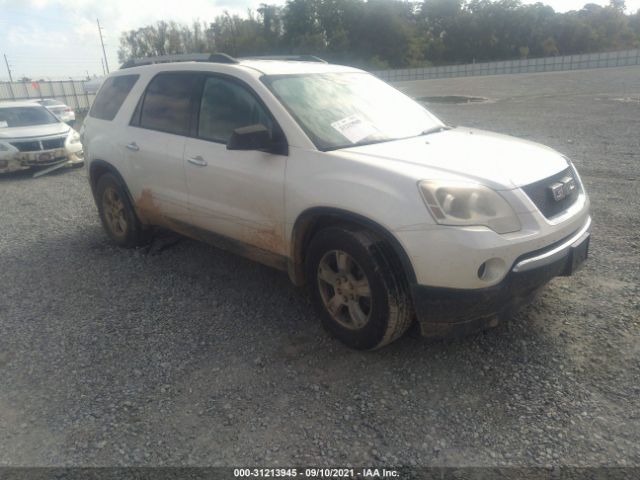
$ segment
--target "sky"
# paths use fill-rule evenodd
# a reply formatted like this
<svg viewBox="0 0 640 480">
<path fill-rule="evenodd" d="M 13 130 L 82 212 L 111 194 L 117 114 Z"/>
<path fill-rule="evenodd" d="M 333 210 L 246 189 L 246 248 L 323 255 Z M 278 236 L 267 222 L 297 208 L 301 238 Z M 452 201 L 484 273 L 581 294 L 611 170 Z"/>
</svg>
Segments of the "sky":
<svg viewBox="0 0 640 480">
<path fill-rule="evenodd" d="M 7 56 L 14 80 L 24 76 L 36 79 L 49 79 L 78 78 L 102 74 L 102 53 L 96 20 L 98 18 L 102 27 L 108 66 L 112 70 L 118 68 L 117 51 L 121 32 L 141 27 L 160 20 L 173 20 L 187 23 L 196 19 L 208 20 L 227 11 L 244 15 L 248 8 L 256 10 L 260 3 L 284 4 L 285 0 L 51 0 L 0 0 L 0 53 Z M 608 4 L 609 0 L 548 0 L 542 1 L 560 12 L 580 9 L 585 3 Z M 627 11 L 634 12 L 640 9 L 640 0 L 626 0 Z M 0 80 L 9 80 L 4 59 L 0 57 Z M 536 3 L 537 0 L 524 0 L 524 3 Z"/>
</svg>

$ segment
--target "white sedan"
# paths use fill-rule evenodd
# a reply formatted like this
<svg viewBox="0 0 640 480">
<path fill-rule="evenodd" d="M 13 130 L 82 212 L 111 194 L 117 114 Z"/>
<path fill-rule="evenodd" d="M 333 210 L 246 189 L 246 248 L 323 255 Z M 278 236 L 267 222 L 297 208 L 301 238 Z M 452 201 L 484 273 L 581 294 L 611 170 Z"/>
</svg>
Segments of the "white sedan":
<svg viewBox="0 0 640 480">
<path fill-rule="evenodd" d="M 62 121 L 46 108 L 27 101 L 0 102 L 0 173 L 4 173 L 28 169 L 32 167 L 62 165 L 81 165 L 84 161 L 83 149 L 79 135 L 76 131 Z"/>
<path fill-rule="evenodd" d="M 35 102 L 39 104 L 46 108 L 62 121 L 72 126 L 75 121 L 75 113 L 73 109 L 67 105 L 62 102 L 55 99 L 49 98 L 38 100 Z"/>
</svg>

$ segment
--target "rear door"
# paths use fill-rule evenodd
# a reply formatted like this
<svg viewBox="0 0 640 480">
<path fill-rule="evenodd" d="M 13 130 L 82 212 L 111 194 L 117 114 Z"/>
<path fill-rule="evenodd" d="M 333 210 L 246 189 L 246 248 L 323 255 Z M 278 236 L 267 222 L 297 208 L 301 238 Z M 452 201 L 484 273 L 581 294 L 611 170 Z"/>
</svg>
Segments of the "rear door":
<svg viewBox="0 0 640 480">
<path fill-rule="evenodd" d="M 250 87 L 234 77 L 223 75 L 207 75 L 204 79 L 197 126 L 192 133 L 193 137 L 186 140 L 185 151 L 185 173 L 189 195 L 189 204 L 194 224 L 199 227 L 279 255 L 285 255 L 284 228 L 284 184 L 287 156 L 259 151 L 237 151 L 227 150 L 226 145 L 233 131 L 237 128 L 260 123 L 264 125 L 276 136 L 283 137 L 281 130 L 264 104 Z"/>
<path fill-rule="evenodd" d="M 157 75 L 151 80 L 139 102 L 124 138 L 124 150 L 130 161 L 137 207 L 144 220 L 150 223 L 176 228 L 175 219 L 189 224 L 188 199 L 183 164 L 185 139 L 192 127 L 195 100 L 199 93 L 201 78 L 200 74 L 187 72 L 165 72 Z"/>
</svg>

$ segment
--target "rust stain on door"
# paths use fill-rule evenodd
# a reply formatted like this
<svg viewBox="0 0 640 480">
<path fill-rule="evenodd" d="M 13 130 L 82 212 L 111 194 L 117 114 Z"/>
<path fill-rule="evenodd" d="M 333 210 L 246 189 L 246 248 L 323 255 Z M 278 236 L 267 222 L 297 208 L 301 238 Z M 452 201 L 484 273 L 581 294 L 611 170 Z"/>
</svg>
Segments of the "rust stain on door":
<svg viewBox="0 0 640 480">
<path fill-rule="evenodd" d="M 272 227 L 255 230 L 252 236 L 252 238 L 248 239 L 248 243 L 252 244 L 264 250 L 276 253 L 282 253 L 284 250 L 284 242 L 281 225 L 276 224 Z"/>
<path fill-rule="evenodd" d="M 153 225 L 163 225 L 165 221 L 160 209 L 157 204 L 150 189 L 144 189 L 140 197 L 137 199 L 135 204 L 138 215 L 141 221 L 146 224 Z"/>
</svg>

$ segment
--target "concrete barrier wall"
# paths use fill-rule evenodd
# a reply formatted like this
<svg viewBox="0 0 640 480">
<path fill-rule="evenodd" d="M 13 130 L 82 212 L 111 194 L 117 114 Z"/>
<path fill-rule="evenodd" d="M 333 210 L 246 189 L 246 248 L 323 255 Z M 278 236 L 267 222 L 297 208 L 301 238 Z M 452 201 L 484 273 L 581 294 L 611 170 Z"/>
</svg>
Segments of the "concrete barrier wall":
<svg viewBox="0 0 640 480">
<path fill-rule="evenodd" d="M 443 78 L 474 76 L 562 71 L 640 65 L 640 49 L 633 50 L 562 56 L 504 61 L 432 67 L 375 71 L 371 72 L 383 80 L 391 82 Z"/>
</svg>

